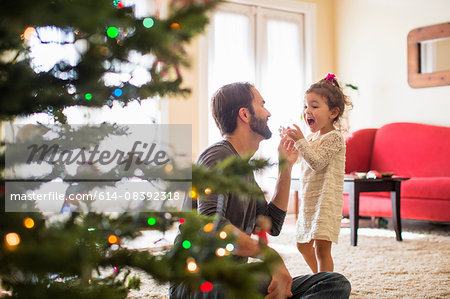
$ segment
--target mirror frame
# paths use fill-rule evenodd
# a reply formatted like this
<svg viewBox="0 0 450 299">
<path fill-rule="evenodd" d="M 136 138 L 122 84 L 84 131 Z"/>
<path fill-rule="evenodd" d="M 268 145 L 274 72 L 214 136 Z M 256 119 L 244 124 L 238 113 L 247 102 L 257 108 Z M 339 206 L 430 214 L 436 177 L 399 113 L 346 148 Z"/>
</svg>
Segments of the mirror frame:
<svg viewBox="0 0 450 299">
<path fill-rule="evenodd" d="M 420 43 L 424 41 L 448 37 L 450 38 L 450 22 L 424 27 L 414 29 L 409 32 L 407 40 L 408 66 L 408 83 L 412 88 L 416 88 L 440 86 L 450 85 L 450 70 L 427 73 L 420 73 Z"/>
</svg>

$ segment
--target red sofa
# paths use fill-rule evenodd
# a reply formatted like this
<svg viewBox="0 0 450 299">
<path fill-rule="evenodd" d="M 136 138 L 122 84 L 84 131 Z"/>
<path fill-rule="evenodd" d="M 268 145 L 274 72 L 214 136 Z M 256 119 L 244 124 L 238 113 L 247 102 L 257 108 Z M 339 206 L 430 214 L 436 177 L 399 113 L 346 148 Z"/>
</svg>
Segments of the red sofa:
<svg viewBox="0 0 450 299">
<path fill-rule="evenodd" d="M 390 123 L 378 129 L 361 129 L 346 137 L 347 150 L 346 155 L 346 173 L 357 172 L 367 172 L 372 169 L 381 172 L 392 172 L 397 176 L 411 177 L 410 179 L 401 183 L 401 219 L 410 219 L 450 222 L 450 127 L 445 127 L 413 123 Z M 360 215 L 365 216 L 391 217 L 391 204 L 389 193 L 384 192 L 376 193 L 360 193 Z M 344 193 L 344 203 L 343 214 L 349 215 L 349 204 L 348 195 Z"/>
</svg>

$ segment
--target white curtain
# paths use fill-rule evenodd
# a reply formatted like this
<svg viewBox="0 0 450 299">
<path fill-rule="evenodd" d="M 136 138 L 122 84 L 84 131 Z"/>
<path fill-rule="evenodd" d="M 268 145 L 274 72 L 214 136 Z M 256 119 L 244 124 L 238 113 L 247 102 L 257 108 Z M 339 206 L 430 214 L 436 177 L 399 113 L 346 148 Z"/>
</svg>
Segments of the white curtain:
<svg viewBox="0 0 450 299">
<path fill-rule="evenodd" d="M 209 98 L 216 89 L 225 84 L 240 81 L 246 81 L 254 83 L 266 101 L 266 107 L 272 115 L 268 122 L 273 135 L 271 139 L 262 142 L 256 156 L 270 159 L 273 163 L 277 162 L 277 149 L 279 141 L 278 129 L 282 126 L 287 126 L 293 123 L 301 125 L 300 117 L 303 104 L 303 94 L 305 90 L 304 35 L 304 18 L 302 14 L 253 6 L 229 4 L 221 7 L 213 16 L 209 39 L 209 82 L 208 86 Z M 272 191 L 277 174 L 277 167 L 273 167 L 257 177 L 259 184 L 266 190 Z M 208 109 L 209 119 L 208 126 L 209 144 L 221 139 L 221 137 Z"/>
<path fill-rule="evenodd" d="M 211 30 L 209 46 L 208 95 L 209 100 L 213 93 L 220 87 L 226 84 L 241 81 L 254 83 L 256 76 L 255 70 L 254 29 L 254 18 L 252 15 L 252 7 L 241 5 L 224 5 L 221 10 L 218 10 L 213 16 L 211 20 Z M 209 109 L 208 110 L 208 143 L 211 144 L 221 139 L 221 135 L 215 124 Z"/>
</svg>

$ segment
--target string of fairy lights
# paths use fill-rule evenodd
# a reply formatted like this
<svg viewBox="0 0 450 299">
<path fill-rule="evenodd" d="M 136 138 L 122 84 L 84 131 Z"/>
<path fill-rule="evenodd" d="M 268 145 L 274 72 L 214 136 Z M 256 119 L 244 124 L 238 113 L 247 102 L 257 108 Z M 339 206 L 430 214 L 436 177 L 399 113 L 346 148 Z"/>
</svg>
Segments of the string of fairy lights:
<svg viewBox="0 0 450 299">
<path fill-rule="evenodd" d="M 234 246 L 232 243 L 228 243 L 225 248 L 221 247 L 217 248 L 215 251 L 216 256 L 221 257 L 227 256 L 234 250 Z M 186 265 L 187 271 L 191 273 L 195 273 L 198 271 L 199 267 L 193 257 L 188 257 L 186 260 Z M 210 292 L 213 288 L 213 283 L 206 281 L 201 284 L 200 289 L 201 292 Z M 204 231 L 208 233 L 212 232 L 214 228 L 214 223 L 207 223 L 203 228 Z M 182 247 L 185 249 L 189 249 L 191 246 L 191 242 L 188 240 L 184 240 L 182 243 Z M 224 240 L 229 236 L 224 230 L 219 233 L 219 238 Z M 179 222 L 183 224 L 185 220 L 182 217 Z"/>
<path fill-rule="evenodd" d="M 110 26 L 106 28 L 106 36 L 112 39 L 116 39 L 118 45 L 121 45 L 121 38 L 126 37 L 127 33 L 121 31 L 118 27 L 114 26 Z M 21 36 L 21 40 L 30 41 L 33 39 L 38 39 L 37 28 L 31 27 L 31 26 L 26 28 Z M 153 28 L 157 21 L 155 17 L 147 17 L 142 19 L 142 26 L 148 29 Z M 119 87 L 113 90 L 112 95 L 116 98 L 120 98 L 124 93 L 122 89 Z M 82 97 L 87 101 L 91 101 L 93 98 L 93 94 L 87 91 Z M 180 23 L 174 22 L 169 25 L 172 30 L 180 30 Z M 122 1 L 114 0 L 113 3 L 116 7 L 121 8 L 125 7 Z M 76 35 L 80 32 L 75 29 L 73 33 Z"/>
<path fill-rule="evenodd" d="M 220 247 L 215 249 L 215 255 L 218 257 L 223 257 L 229 255 L 236 247 L 231 243 L 227 243 L 225 247 Z M 186 260 L 186 267 L 187 271 L 191 273 L 195 273 L 198 271 L 199 267 L 193 257 L 188 257 Z M 200 286 L 200 291 L 205 293 L 210 292 L 213 288 L 213 284 L 208 281 L 204 281 Z M 215 228 L 215 223 L 209 222 L 203 226 L 203 231 L 206 233 L 211 233 Z M 194 199 L 198 199 L 198 193 L 193 187 L 188 194 L 190 198 Z M 182 247 L 187 250 L 193 246 L 189 240 L 182 240 Z M 228 237 L 228 233 L 222 230 L 218 233 L 219 239 L 226 240 Z M 209 188 L 205 188 L 204 192 L 205 196 L 211 194 L 212 190 Z M 185 223 L 185 219 L 180 217 L 179 222 L 181 224 Z"/>
<path fill-rule="evenodd" d="M 64 28 L 57 28 L 53 26 L 47 26 L 52 30 L 61 36 L 65 40 L 46 40 L 45 33 L 45 28 L 35 25 L 26 27 L 22 34 L 15 33 L 16 39 L 19 35 L 23 42 L 47 44 L 53 46 L 62 45 L 73 48 L 73 53 L 77 50 L 80 57 L 88 46 L 89 41 L 78 29 Z M 42 219 L 36 216 L 30 217 L 20 218 L 20 224 L 6 231 L 3 236 L 6 248 L 9 252 L 25 250 L 30 240 L 28 232 L 37 232 L 42 225 Z M 95 242 L 102 244 L 101 251 L 106 248 L 107 252 L 119 250 L 127 245 L 126 235 L 118 230 L 111 230 L 102 226 L 102 224 L 90 224 L 82 227 L 77 233 L 85 233 L 90 236 L 99 234 L 99 239 L 95 236 Z M 235 248 L 232 236 L 218 227 L 216 222 L 202 223 L 197 231 L 203 232 L 221 239 L 220 246 L 214 246 L 208 249 L 213 257 L 224 257 L 230 255 Z M 201 258 L 195 258 L 195 242 L 193 237 L 185 237 L 180 248 L 182 253 L 190 256 L 186 258 L 185 270 L 189 275 L 194 273 L 201 274 L 202 268 Z M 114 26 L 105 26 L 100 36 L 102 42 L 104 41 L 126 47 L 123 42 L 129 33 L 118 25 Z M 150 33 L 154 32 L 163 22 L 158 13 L 151 16 L 140 19 L 137 27 L 142 26 Z M 157 218 L 159 216 L 144 218 L 140 217 L 139 221 L 145 221 L 153 229 L 160 229 L 161 224 L 164 228 L 167 223 L 174 224 L 170 217 Z M 128 91 L 124 84 L 109 84 L 107 94 L 117 98 L 124 97 Z M 90 87 L 79 93 L 78 98 L 87 101 L 95 101 L 98 93 Z M 75 72 L 73 67 L 68 71 L 58 70 L 52 73 L 57 79 L 66 80 L 76 77 L 69 72 Z M 174 31 L 184 29 L 188 30 L 188 23 L 185 28 L 182 19 L 177 22 L 169 22 L 164 27 Z M 209 281 L 201 281 L 200 291 L 209 292 L 214 288 L 213 283 Z M 119 9 L 123 8 L 128 5 L 126 0 L 114 0 L 113 4 Z M 116 275 L 123 269 L 119 261 L 110 266 Z M 76 66 L 79 58 L 72 57 L 65 62 L 72 67 Z M 99 43 L 99 53 L 105 57 L 108 52 L 108 48 Z M 72 214 L 70 206 L 63 206 L 61 214 Z M 198 194 L 193 188 L 189 193 L 189 197 L 197 199 Z M 34 72 L 48 72 L 50 69 L 36 68 L 32 65 Z M 66 91 L 71 95 L 77 92 L 72 84 Z M 190 219 L 176 217 L 175 220 L 182 224 Z M 165 169 L 167 173 L 173 172 L 173 165 L 167 165 Z M 205 188 L 201 193 L 208 195 L 212 192 L 211 188 Z M 88 284 L 95 284 L 95 280 L 88 279 Z M 62 56 L 57 55 L 54 60 L 58 61 Z M 122 83 L 128 80 L 120 78 Z M 153 251 L 148 246 L 149 252 Z M 185 264 L 181 264 L 182 270 Z M 37 52 L 33 55 L 38 57 Z M 104 278 L 99 274 L 100 279 Z M 36 62 L 40 66 L 40 61 Z"/>
<path fill-rule="evenodd" d="M 20 246 L 21 238 L 19 234 L 15 232 L 10 232 L 5 235 L 5 243 L 10 251 L 14 251 Z M 229 255 L 236 247 L 231 243 L 227 243 L 225 247 L 220 247 L 215 249 L 215 255 L 218 257 L 223 257 Z M 109 234 L 105 240 L 111 245 L 111 250 L 119 250 L 121 243 L 120 237 L 114 234 Z M 190 256 L 186 260 L 186 270 L 190 273 L 196 273 L 199 271 L 199 267 L 196 262 L 195 258 Z M 206 281 L 200 285 L 200 292 L 210 292 L 213 288 L 213 283 Z M 23 225 L 28 229 L 33 229 L 35 226 L 35 221 L 30 217 L 26 217 L 23 222 Z M 209 222 L 203 226 L 202 230 L 206 233 L 212 233 L 215 228 L 215 223 Z M 180 243 L 185 250 L 189 250 L 192 246 L 191 240 L 184 240 Z M 149 217 L 147 220 L 148 226 L 155 226 L 157 223 L 157 219 L 153 217 Z M 222 230 L 223 231 L 218 232 L 219 239 L 225 240 L 229 237 L 227 232 Z M 191 198 L 196 199 L 198 194 L 194 189 L 190 189 L 189 195 Z M 178 221 L 179 225 L 185 223 L 186 219 L 181 217 Z M 204 190 L 205 194 L 209 194 L 212 192 L 210 188 Z M 89 227 L 87 230 L 91 232 L 97 229 L 94 227 Z M 115 265 L 113 268 L 115 274 L 119 273 L 118 269 Z M 92 284 L 91 279 L 87 283 Z"/>
</svg>

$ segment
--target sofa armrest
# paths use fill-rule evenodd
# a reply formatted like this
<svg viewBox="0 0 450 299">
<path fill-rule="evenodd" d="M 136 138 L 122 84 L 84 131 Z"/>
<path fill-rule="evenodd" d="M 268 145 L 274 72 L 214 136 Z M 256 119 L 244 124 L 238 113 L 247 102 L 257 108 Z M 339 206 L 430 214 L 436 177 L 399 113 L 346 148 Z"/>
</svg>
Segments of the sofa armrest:
<svg viewBox="0 0 450 299">
<path fill-rule="evenodd" d="M 371 129 L 362 129 L 354 132 L 349 135 L 345 137 L 346 147 L 346 163 L 345 172 L 350 173 L 354 171 L 361 172 L 365 172 L 369 171 L 373 147 L 374 139 L 377 129 Z"/>
</svg>

